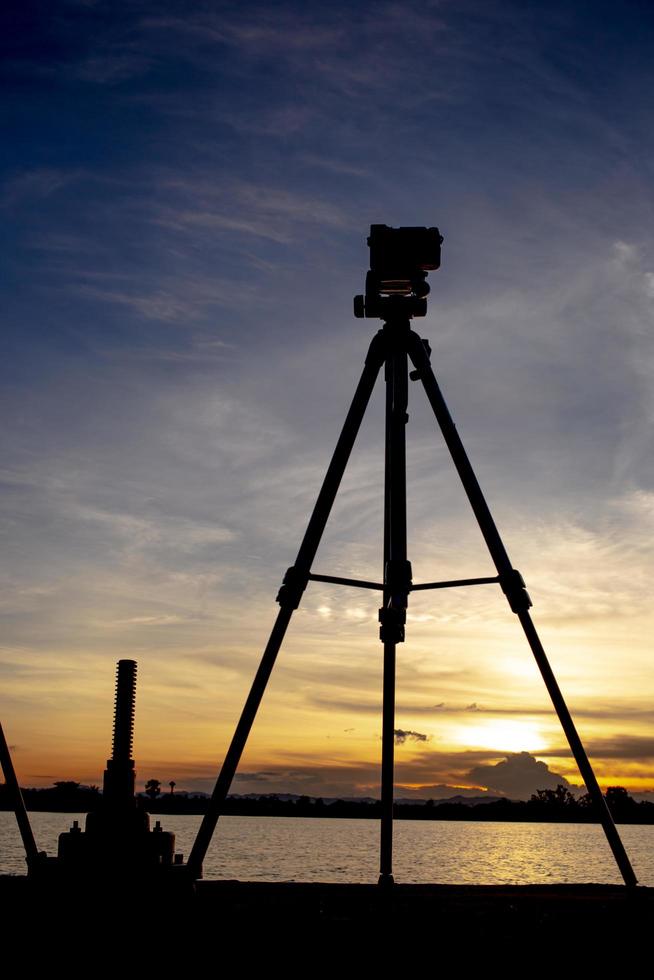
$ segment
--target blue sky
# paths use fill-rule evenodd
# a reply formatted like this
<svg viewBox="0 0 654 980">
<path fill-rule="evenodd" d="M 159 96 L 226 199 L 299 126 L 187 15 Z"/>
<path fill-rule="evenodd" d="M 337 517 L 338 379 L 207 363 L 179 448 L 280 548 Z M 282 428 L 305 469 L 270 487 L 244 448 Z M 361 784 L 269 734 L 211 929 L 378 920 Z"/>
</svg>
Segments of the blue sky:
<svg viewBox="0 0 654 980">
<path fill-rule="evenodd" d="M 2 454 L 4 716 L 24 782 L 98 778 L 108 748 L 114 660 L 137 658 L 141 680 L 136 750 L 143 775 L 205 788 L 222 754 L 275 613 L 274 596 L 284 570 L 292 562 L 375 326 L 352 318 L 351 299 L 364 285 L 369 223 L 439 225 L 445 237 L 442 268 L 432 279 L 429 316 L 416 327 L 432 341 L 434 367 L 514 562 L 527 578 L 538 626 L 602 779 L 654 787 L 650 596 L 654 491 L 651 454 L 654 280 L 652 103 L 654 14 L 649 4 L 465 2 L 377 4 L 77 3 L 6 5 L 3 19 L 2 279 L 5 419 Z M 520 636 L 494 589 L 475 592 L 414 598 L 398 676 L 398 727 L 429 736 L 397 746 L 401 787 L 480 784 L 466 776 L 524 750 L 578 781 Z M 375 600 L 315 586 L 299 612 L 243 765 L 239 786 L 366 792 L 375 786 L 381 684 Z M 489 572 L 489 563 L 423 398 L 412 388 L 409 432 L 410 552 L 416 581 Z M 376 393 L 315 569 L 378 578 L 381 558 L 382 400 Z"/>
</svg>

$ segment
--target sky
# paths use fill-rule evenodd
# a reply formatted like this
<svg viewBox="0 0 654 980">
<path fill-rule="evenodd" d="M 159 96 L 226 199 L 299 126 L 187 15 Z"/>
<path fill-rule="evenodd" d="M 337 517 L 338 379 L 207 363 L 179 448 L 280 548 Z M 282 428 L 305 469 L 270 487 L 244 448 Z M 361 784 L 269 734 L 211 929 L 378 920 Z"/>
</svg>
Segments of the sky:
<svg viewBox="0 0 654 980">
<path fill-rule="evenodd" d="M 1 207 L 4 423 L 0 467 L 3 540 L 0 713 L 22 785 L 45 786 L 64 778 L 98 784 L 110 749 L 115 662 L 128 657 L 139 662 L 135 751 L 139 782 L 176 780 L 178 789 L 210 791 L 275 617 L 277 588 L 296 553 L 377 324 L 352 316 L 352 296 L 364 289 L 369 224 L 438 226 L 444 236 L 442 269 L 432 274 L 428 316 L 414 325 L 433 347 L 432 363 L 511 558 L 527 580 L 537 627 L 601 784 L 654 791 L 653 539 L 654 303 L 654 11 L 649 3 L 483 0 L 233 3 L 11 1 L 3 6 Z M 526 797 L 539 788 L 582 782 L 517 622 L 497 585 L 411 595 L 405 644 L 398 648 L 396 792 L 401 797 L 497 794 Z M 234 791 L 376 796 L 379 784 L 382 679 L 376 593 L 311 583 L 290 628 L 233 787 Z M 411 385 L 408 445 L 409 556 L 416 582 L 495 574 L 423 393 Z M 378 384 L 316 561 L 316 573 L 381 579 L 384 393 Z"/>
</svg>

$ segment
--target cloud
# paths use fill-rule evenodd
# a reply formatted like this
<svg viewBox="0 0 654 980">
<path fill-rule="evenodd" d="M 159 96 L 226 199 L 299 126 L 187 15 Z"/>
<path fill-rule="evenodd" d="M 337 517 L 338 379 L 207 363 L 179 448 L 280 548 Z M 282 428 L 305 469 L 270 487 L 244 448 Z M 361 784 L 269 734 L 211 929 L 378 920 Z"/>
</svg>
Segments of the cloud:
<svg viewBox="0 0 654 980">
<path fill-rule="evenodd" d="M 26 199 L 30 201 L 46 198 L 76 181 L 82 172 L 78 170 L 61 170 L 49 168 L 27 170 L 5 183 L 0 205 L 5 206 L 14 206 Z"/>
<path fill-rule="evenodd" d="M 485 760 L 496 760 L 497 753 L 482 750 L 477 752 L 423 753 L 408 759 L 398 759 L 395 777 L 396 795 L 416 799 L 445 798 L 457 795 L 470 796 L 508 796 L 512 798 L 527 798 L 541 788 L 555 788 L 559 783 L 570 788 L 570 784 L 564 777 L 551 772 L 546 765 L 527 753 L 509 756 L 497 764 L 485 764 Z M 237 774 L 239 792 L 258 791 L 263 784 L 266 792 L 279 793 L 296 792 L 319 796 L 370 796 L 378 799 L 380 774 L 378 764 L 343 759 L 340 763 L 333 760 L 314 761 L 293 759 L 293 753 L 287 752 L 287 761 L 261 769 L 243 770 Z M 188 771 L 195 788 L 206 788 L 210 780 L 197 768 Z M 186 776 L 182 765 L 179 776 Z"/>
<path fill-rule="evenodd" d="M 489 792 L 515 799 L 527 799 L 539 789 L 554 789 L 560 784 L 566 787 L 570 787 L 568 780 L 563 776 L 551 771 L 545 763 L 536 759 L 526 751 L 507 757 L 505 760 L 494 765 L 482 765 L 474 767 L 466 773 L 465 779 L 482 787 Z"/>
<path fill-rule="evenodd" d="M 590 740 L 587 747 L 592 758 L 603 759 L 619 759 L 625 761 L 633 760 L 654 762 L 654 737 L 622 734 L 609 738 L 595 738 Z"/>
<path fill-rule="evenodd" d="M 273 15 L 266 7 L 251 7 L 252 18 L 246 23 L 239 17 L 231 19 L 227 11 L 221 11 L 220 16 L 204 13 L 177 18 L 169 16 L 149 16 L 141 22 L 150 31 L 162 31 L 167 37 L 183 34 L 195 35 L 203 42 L 209 41 L 233 45 L 242 53 L 253 52 L 261 54 L 286 57 L 298 50 L 311 53 L 341 41 L 345 33 L 344 28 L 338 29 L 320 28 L 311 12 L 305 14 L 285 9 L 281 3 Z"/>
<path fill-rule="evenodd" d="M 133 625 L 136 626 L 180 626 L 186 624 L 192 621 L 192 617 L 184 617 L 179 615 L 169 614 L 162 614 L 157 616 L 135 616 L 129 617 L 123 620 L 109 621 L 107 625 L 112 625 L 120 627 Z"/>
<path fill-rule="evenodd" d="M 203 230 L 213 235 L 225 233 L 239 233 L 269 240 L 280 245 L 287 245 L 301 236 L 306 239 L 308 228 L 324 230 L 331 227 L 342 229 L 350 227 L 353 221 L 345 210 L 319 196 L 312 196 L 300 191 L 277 186 L 264 186 L 240 179 L 228 178 L 217 184 L 209 175 L 199 172 L 193 179 L 176 177 L 162 177 L 156 186 L 160 203 L 152 212 L 151 220 L 176 230 L 182 230 L 195 234 Z"/>
<path fill-rule="evenodd" d="M 395 745 L 403 745 L 408 740 L 415 742 L 427 742 L 431 736 L 425 734 L 409 730 L 395 729 L 394 732 Z"/>
<path fill-rule="evenodd" d="M 280 774 L 273 771 L 251 771 L 247 772 L 237 772 L 235 775 L 235 780 L 243 781 L 245 780 L 255 782 L 268 782 L 274 779 L 278 779 Z"/>
</svg>

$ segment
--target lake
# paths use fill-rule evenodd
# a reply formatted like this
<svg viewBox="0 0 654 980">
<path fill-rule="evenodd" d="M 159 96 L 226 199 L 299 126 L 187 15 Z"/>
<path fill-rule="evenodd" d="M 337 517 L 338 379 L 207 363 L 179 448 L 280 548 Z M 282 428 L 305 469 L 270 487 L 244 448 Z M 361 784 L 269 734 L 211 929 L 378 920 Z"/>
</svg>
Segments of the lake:
<svg viewBox="0 0 654 980">
<path fill-rule="evenodd" d="M 596 825 L 465 821 L 395 821 L 395 880 L 406 883 L 491 884 L 622 883 L 601 828 Z M 379 821 L 362 819 L 238 817 L 221 817 L 204 866 L 204 878 L 273 881 L 376 882 L 378 874 Z M 620 825 L 619 830 L 641 885 L 654 886 L 654 826 Z M 31 813 L 30 818 L 39 849 L 56 855 L 58 833 L 69 829 L 75 818 L 84 826 L 84 814 Z M 24 874 L 24 856 L 13 813 L 0 812 L 0 873 Z M 176 833 L 178 850 L 187 857 L 201 818 L 196 815 L 160 816 L 163 829 Z"/>
</svg>

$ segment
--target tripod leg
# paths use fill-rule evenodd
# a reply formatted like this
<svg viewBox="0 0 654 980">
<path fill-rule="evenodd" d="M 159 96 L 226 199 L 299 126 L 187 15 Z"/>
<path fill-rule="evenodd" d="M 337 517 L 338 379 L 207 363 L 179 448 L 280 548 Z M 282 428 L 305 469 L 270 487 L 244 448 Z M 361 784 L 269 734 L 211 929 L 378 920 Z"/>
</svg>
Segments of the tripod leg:
<svg viewBox="0 0 654 980">
<path fill-rule="evenodd" d="M 393 884 L 392 863 L 394 800 L 394 732 L 396 660 L 396 645 L 394 640 L 383 644 L 382 734 L 381 785 L 380 858 L 379 884 Z M 394 359 L 389 357 L 385 364 L 385 460 L 384 505 L 383 570 L 383 580 L 386 586 L 386 574 L 391 555 L 391 507 L 393 464 L 391 449 L 393 438 L 393 411 L 394 389 L 393 383 Z M 385 586 L 383 594 L 383 605 L 379 615 L 384 616 L 390 600 L 389 590 Z"/>
<path fill-rule="evenodd" d="M 550 665 L 528 610 L 518 611 L 518 616 L 566 736 L 579 770 L 596 809 L 615 859 L 626 885 L 633 886 L 637 885 L 637 880 L 621 839 L 604 798 L 589 760 Z"/>
<path fill-rule="evenodd" d="M 211 798 L 188 859 L 188 869 L 193 878 L 201 877 L 203 862 L 239 762 L 294 610 L 298 607 L 307 584 L 311 567 L 376 380 L 385 358 L 385 338 L 380 330 L 370 345 L 363 372 L 321 488 L 294 565 L 287 571 L 277 598 L 280 609 L 213 791 Z"/>
<path fill-rule="evenodd" d="M 518 616 L 586 787 L 592 800 L 619 869 L 626 885 L 633 886 L 638 882 L 575 726 L 528 611 L 531 603 L 520 574 L 513 568 L 467 455 L 434 375 L 426 348 L 419 336 L 412 330 L 409 341 L 409 355 L 416 370 L 416 375 L 422 383 L 498 573 L 501 586 L 512 609 Z"/>
<path fill-rule="evenodd" d="M 17 777 L 13 765 L 9 748 L 3 732 L 2 726 L 0 724 L 0 763 L 5 779 L 5 783 L 13 800 L 13 804 L 18 827 L 26 854 L 26 859 L 29 870 L 36 866 L 39 854 Z"/>
</svg>

